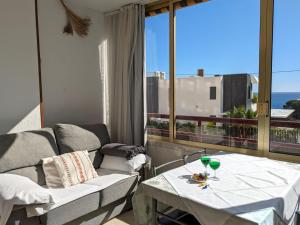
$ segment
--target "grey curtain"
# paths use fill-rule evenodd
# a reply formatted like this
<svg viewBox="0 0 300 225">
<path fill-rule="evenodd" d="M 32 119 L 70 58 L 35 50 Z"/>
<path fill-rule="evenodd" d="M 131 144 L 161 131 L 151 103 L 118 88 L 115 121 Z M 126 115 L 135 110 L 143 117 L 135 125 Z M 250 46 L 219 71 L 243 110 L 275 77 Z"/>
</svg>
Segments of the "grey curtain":
<svg viewBox="0 0 300 225">
<path fill-rule="evenodd" d="M 144 142 L 144 82 L 144 25 L 145 13 L 144 6 L 140 5 L 134 4 L 122 8 L 117 14 L 106 17 L 106 23 L 108 27 L 107 31 L 108 35 L 107 39 L 108 43 L 108 54 L 109 64 L 108 66 L 109 88 L 110 115 L 109 116 L 111 137 L 114 142 L 119 142 L 129 144 L 143 144 Z"/>
</svg>

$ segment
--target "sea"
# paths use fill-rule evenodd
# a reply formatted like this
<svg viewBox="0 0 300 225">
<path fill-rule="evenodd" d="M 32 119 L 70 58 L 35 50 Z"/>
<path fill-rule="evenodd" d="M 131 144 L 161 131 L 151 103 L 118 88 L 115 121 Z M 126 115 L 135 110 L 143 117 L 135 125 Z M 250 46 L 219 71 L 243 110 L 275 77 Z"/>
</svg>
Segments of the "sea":
<svg viewBox="0 0 300 225">
<path fill-rule="evenodd" d="M 300 92 L 272 92 L 271 105 L 272 103 L 272 109 L 282 109 L 286 102 L 291 100 L 295 100 L 299 99 L 300 101 Z"/>
</svg>

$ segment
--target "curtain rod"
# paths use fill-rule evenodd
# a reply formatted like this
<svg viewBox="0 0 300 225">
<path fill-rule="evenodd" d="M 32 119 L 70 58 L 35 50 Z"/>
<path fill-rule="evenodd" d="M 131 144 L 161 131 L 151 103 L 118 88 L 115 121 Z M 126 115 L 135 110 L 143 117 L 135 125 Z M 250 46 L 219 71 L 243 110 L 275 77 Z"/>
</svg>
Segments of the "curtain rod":
<svg viewBox="0 0 300 225">
<path fill-rule="evenodd" d="M 122 6 L 121 8 L 132 4 L 141 4 L 143 5 L 153 2 L 157 1 L 155 0 L 138 0 L 140 1 L 133 2 Z M 114 10 L 109 12 L 104 13 L 105 16 L 110 16 L 118 14 L 120 11 L 120 9 L 116 9 L 118 10 Z"/>
</svg>

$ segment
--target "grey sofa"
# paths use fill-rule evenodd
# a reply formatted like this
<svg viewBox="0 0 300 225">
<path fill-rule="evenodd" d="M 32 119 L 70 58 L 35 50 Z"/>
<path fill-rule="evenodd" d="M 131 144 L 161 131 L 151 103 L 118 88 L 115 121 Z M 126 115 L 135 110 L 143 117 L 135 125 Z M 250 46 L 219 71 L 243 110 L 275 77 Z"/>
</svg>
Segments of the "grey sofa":
<svg viewBox="0 0 300 225">
<path fill-rule="evenodd" d="M 0 135 L 0 173 L 7 173 L 16 174 L 28 177 L 40 185 L 45 185 L 45 179 L 41 163 L 42 158 L 48 157 L 73 151 L 88 150 L 92 161 L 96 169 L 100 167 L 101 161 L 103 156 L 98 152 L 100 148 L 111 141 L 106 126 L 102 124 L 79 126 L 65 124 L 55 125 L 54 129 L 48 128 L 34 131 L 30 131 L 14 134 Z M 88 195 L 53 210 L 44 215 L 37 217 L 27 218 L 25 208 L 21 206 L 15 207 L 9 219 L 7 225 L 36 225 L 40 224 L 49 225 L 75 225 L 79 224 L 88 225 L 99 225 L 118 215 L 122 212 L 130 209 L 132 196 L 137 187 L 138 182 L 141 180 L 141 176 L 137 176 L 131 177 L 106 188 L 99 192 Z"/>
</svg>

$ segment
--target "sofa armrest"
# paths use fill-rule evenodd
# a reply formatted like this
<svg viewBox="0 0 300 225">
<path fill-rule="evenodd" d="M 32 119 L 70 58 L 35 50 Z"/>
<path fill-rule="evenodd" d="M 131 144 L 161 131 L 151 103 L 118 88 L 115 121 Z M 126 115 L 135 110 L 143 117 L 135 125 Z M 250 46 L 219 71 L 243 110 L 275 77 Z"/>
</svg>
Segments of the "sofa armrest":
<svg viewBox="0 0 300 225">
<path fill-rule="evenodd" d="M 128 160 L 139 154 L 145 154 L 146 152 L 144 147 L 143 146 L 129 145 L 117 143 L 110 143 L 105 145 L 100 149 L 100 153 L 104 154 L 105 155 L 109 155 L 113 156 L 124 157 L 128 159 Z"/>
</svg>

